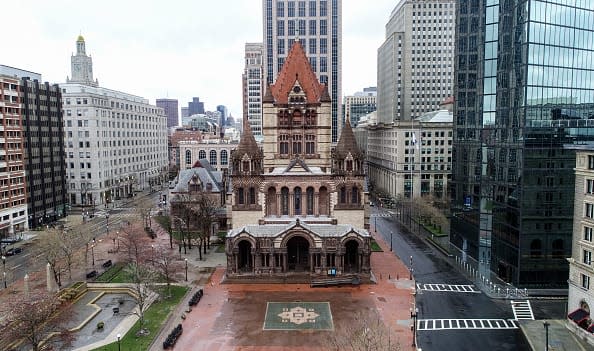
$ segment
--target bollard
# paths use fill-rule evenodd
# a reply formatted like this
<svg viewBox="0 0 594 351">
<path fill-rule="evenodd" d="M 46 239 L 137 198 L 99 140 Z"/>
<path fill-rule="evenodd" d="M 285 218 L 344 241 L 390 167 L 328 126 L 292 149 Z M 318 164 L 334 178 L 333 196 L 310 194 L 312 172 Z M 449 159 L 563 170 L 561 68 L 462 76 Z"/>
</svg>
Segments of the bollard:
<svg viewBox="0 0 594 351">
<path fill-rule="evenodd" d="M 527 292 L 527 288 L 525 288 L 524 291 L 525 296 L 527 297 L 528 296 Z"/>
</svg>

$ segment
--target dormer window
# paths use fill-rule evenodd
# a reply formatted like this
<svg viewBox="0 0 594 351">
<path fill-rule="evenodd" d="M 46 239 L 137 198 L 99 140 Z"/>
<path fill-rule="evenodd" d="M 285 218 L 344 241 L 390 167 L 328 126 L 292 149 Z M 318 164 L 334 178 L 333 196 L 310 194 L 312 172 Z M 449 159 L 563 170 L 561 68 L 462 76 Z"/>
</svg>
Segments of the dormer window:
<svg viewBox="0 0 594 351">
<path fill-rule="evenodd" d="M 353 161 L 351 160 L 346 160 L 346 171 L 352 172 L 353 170 Z"/>
<path fill-rule="evenodd" d="M 250 170 L 250 162 L 248 161 L 243 161 L 242 164 L 242 170 L 245 172 L 249 172 Z"/>
</svg>

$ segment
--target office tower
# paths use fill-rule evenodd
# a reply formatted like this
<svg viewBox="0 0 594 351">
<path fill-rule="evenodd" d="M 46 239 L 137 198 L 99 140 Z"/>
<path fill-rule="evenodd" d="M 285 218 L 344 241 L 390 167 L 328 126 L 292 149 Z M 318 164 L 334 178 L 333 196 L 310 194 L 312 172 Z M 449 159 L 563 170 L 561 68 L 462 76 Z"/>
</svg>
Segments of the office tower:
<svg viewBox="0 0 594 351">
<path fill-rule="evenodd" d="M 165 180 L 167 173 L 168 156 L 167 119 L 162 109 L 150 104 L 147 100 L 141 97 L 97 86 L 80 83 L 69 82 L 61 85 L 65 126 L 64 130 L 68 189 L 70 205 L 86 206 L 89 213 L 98 205 L 106 206 L 116 200 L 133 196 L 134 192 L 146 189 L 151 185 Z"/>
<path fill-rule="evenodd" d="M 188 115 L 190 116 L 196 114 L 204 114 L 205 112 L 204 107 L 204 103 L 199 101 L 201 100 L 197 97 L 193 97 L 191 102 L 188 103 Z"/>
<path fill-rule="evenodd" d="M 351 96 L 344 96 L 344 105 L 345 121 L 349 119 L 351 126 L 356 127 L 358 124 L 360 118 L 374 111 L 376 111 L 377 107 L 376 100 L 376 94 L 375 90 L 369 90 L 366 92 L 358 92 Z"/>
<path fill-rule="evenodd" d="M 189 115 L 189 108 L 187 107 L 181 107 L 181 118 L 183 119 L 184 117 L 188 117 Z"/>
<path fill-rule="evenodd" d="M 401 0 L 394 9 L 386 26 L 386 39 L 378 50 L 377 101 L 379 123 L 389 124 L 396 120 L 411 120 L 425 113 L 439 109 L 440 103 L 452 95 L 453 83 L 454 43 L 455 27 L 455 0 Z"/>
<path fill-rule="evenodd" d="M 471 264 L 478 265 L 479 273 L 486 276 L 492 270 L 504 281 L 526 287 L 537 286 L 567 287 L 568 264 L 571 248 L 576 160 L 571 144 L 590 144 L 593 139 L 594 97 L 592 48 L 594 23 L 589 19 L 594 17 L 594 2 L 573 0 L 553 4 L 534 0 L 491 0 L 484 2 L 460 1 L 457 12 L 456 73 L 453 158 L 451 242 Z"/>
<path fill-rule="evenodd" d="M 17 96 L 20 107 L 12 106 L 6 107 L 5 124 L 4 128 L 12 128 L 11 113 L 18 113 L 22 122 L 22 141 L 25 178 L 18 181 L 20 175 L 10 182 L 18 187 L 26 187 L 27 215 L 22 216 L 28 223 L 28 227 L 32 228 L 52 222 L 66 215 L 67 194 L 65 176 L 63 133 L 63 123 L 61 105 L 61 93 L 57 84 L 41 83 L 41 75 L 28 71 L 0 65 L 0 75 L 12 81 L 19 80 L 18 87 L 18 96 L 14 94 L 14 87 L 12 83 L 5 85 L 5 103 L 10 105 L 14 101 L 7 101 L 6 96 L 13 100 Z M 6 157 L 12 168 L 16 171 L 19 165 L 13 167 L 12 162 L 19 162 L 20 158 L 14 147 L 21 143 L 7 142 L 5 145 L 7 153 Z M 18 223 L 21 215 L 17 215 L 14 223 Z M 18 229 L 24 229 L 21 225 L 17 224 Z M 15 194 L 20 194 L 20 190 L 15 190 Z"/>
<path fill-rule="evenodd" d="M 342 124 L 342 107 L 341 103 L 342 95 L 342 0 L 317 0 L 299 1 L 263 0 L 263 13 L 264 62 L 264 67 L 266 74 L 266 84 L 272 84 L 276 79 L 294 41 L 298 38 L 306 53 L 312 68 L 320 82 L 327 85 L 331 96 L 332 104 L 331 122 L 332 130 L 332 143 L 337 142 Z"/>
<path fill-rule="evenodd" d="M 178 99 L 173 99 L 163 98 L 161 99 L 156 99 L 156 106 L 162 108 L 164 112 L 167 117 L 167 128 L 178 126 L 180 122 L 179 123 L 178 104 Z"/>
<path fill-rule="evenodd" d="M 226 120 L 228 113 L 227 107 L 223 105 L 218 105 L 216 108 L 217 112 L 219 112 L 220 116 L 220 126 L 224 126 L 226 124 Z"/>
<path fill-rule="evenodd" d="M 256 139 L 262 139 L 262 98 L 264 94 L 264 86 L 263 43 L 245 43 L 245 65 L 244 72 L 242 76 L 243 90 L 243 118 L 247 120 Z"/>
</svg>

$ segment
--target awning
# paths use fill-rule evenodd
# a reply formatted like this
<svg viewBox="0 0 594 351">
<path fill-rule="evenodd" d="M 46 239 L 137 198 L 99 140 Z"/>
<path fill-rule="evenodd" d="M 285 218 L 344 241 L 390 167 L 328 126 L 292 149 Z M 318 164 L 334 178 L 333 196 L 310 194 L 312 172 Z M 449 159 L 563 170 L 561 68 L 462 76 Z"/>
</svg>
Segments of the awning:
<svg viewBox="0 0 594 351">
<path fill-rule="evenodd" d="M 585 311 L 586 310 L 580 308 L 568 314 L 568 318 L 575 322 L 577 324 L 590 317 L 589 316 L 589 312 Z"/>
</svg>

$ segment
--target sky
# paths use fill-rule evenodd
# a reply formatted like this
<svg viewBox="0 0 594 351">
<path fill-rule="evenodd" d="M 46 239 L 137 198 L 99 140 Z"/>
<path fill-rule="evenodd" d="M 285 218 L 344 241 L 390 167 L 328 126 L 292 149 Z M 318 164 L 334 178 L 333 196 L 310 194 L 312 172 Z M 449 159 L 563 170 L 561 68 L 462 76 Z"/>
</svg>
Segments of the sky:
<svg viewBox="0 0 594 351">
<path fill-rule="evenodd" d="M 233 116 L 240 117 L 242 113 L 242 93 L 241 78 L 244 67 L 244 47 L 246 42 L 261 42 L 263 33 L 262 22 L 262 0 L 149 0 L 103 1 L 41 0 L 19 0 L 2 3 L 2 26 L 7 32 L 0 58 L 0 63 L 42 74 L 42 79 L 51 83 L 63 83 L 70 74 L 70 57 L 76 50 L 75 42 L 80 33 L 86 40 L 86 52 L 93 58 L 93 73 L 100 86 L 144 97 L 154 104 L 156 99 L 165 97 L 177 99 L 182 107 L 195 96 L 205 103 L 205 110 L 215 110 L 217 105 L 225 105 Z M 386 23 L 392 10 L 399 0 L 343 0 L 343 68 L 342 81 L 343 95 L 351 95 L 367 86 L 376 86 L 377 50 L 384 40 Z"/>
</svg>

